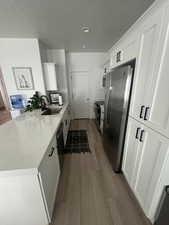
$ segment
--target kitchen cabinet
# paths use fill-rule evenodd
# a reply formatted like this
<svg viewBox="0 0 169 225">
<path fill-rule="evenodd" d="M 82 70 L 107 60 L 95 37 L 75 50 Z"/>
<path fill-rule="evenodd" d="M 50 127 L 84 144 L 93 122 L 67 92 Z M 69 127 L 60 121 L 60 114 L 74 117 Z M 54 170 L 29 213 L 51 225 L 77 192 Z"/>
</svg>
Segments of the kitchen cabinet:
<svg viewBox="0 0 169 225">
<path fill-rule="evenodd" d="M 56 145 L 56 137 L 54 137 L 49 146 L 38 168 L 22 169 L 18 169 L 11 171 L 0 171 L 0 197 L 1 201 L 0 208 L 0 224 L 11 225 L 48 225 L 51 221 L 54 204 L 56 195 L 57 187 L 59 180 L 60 171 L 59 166 L 58 155 Z"/>
<path fill-rule="evenodd" d="M 46 86 L 46 90 L 51 91 L 58 90 L 57 74 L 57 65 L 54 63 L 44 63 L 44 78 Z"/>
<path fill-rule="evenodd" d="M 1 202 L 0 207 L 0 224 L 5 225 L 48 225 L 49 223 L 47 216 L 41 191 L 37 174 L 33 173 L 29 171 L 22 170 L 23 174 L 18 171 L 14 171 L 12 175 L 8 172 L 2 176 L 2 171 L 0 177 L 0 198 Z"/>
<path fill-rule="evenodd" d="M 169 145 L 169 140 L 163 136 L 149 128 L 145 126 L 142 129 L 144 133 L 143 139 L 141 143 L 141 153 L 139 159 L 139 168 L 137 172 L 135 185 L 134 190 L 135 193 L 146 215 L 148 211 L 153 197 L 153 196 L 160 174 L 162 168 L 164 163 L 165 158 Z"/>
<path fill-rule="evenodd" d="M 169 65 L 168 61 L 169 57 L 169 5 L 167 6 L 165 10 L 164 25 L 163 24 L 162 36 L 160 40 L 160 47 L 158 53 L 159 56 L 157 61 L 155 70 L 148 81 L 148 86 L 147 90 L 145 94 L 145 102 L 144 104 L 147 110 L 147 115 L 146 115 L 144 123 L 148 126 L 155 130 L 156 130 L 169 138 L 169 102 L 168 98 L 169 94 Z"/>
<path fill-rule="evenodd" d="M 56 142 L 56 138 L 54 138 L 50 144 L 43 159 L 39 168 L 39 178 L 41 186 L 42 192 L 44 199 L 44 201 L 46 205 L 48 217 L 50 222 L 51 222 L 52 216 L 55 200 L 58 182 L 59 182 L 60 171 L 58 155 Z"/>
<path fill-rule="evenodd" d="M 143 120 L 144 119 L 145 111 L 146 92 L 150 91 L 149 90 L 149 83 L 150 77 L 153 77 L 156 64 L 158 63 L 158 52 L 160 45 L 160 41 L 162 25 L 162 10 L 159 10 L 145 21 L 142 25 L 140 29 L 140 46 L 139 53 L 137 58 L 137 62 L 135 74 L 134 86 L 132 91 L 132 95 L 130 111 L 130 115 L 139 120 Z"/>
<path fill-rule="evenodd" d="M 125 143 L 124 155 L 123 166 L 122 168 L 125 176 L 129 184 L 136 196 L 139 201 L 142 208 L 148 217 L 148 212 L 150 208 L 151 203 L 153 200 L 155 189 L 159 179 L 160 175 L 165 159 L 169 146 L 169 139 L 168 139 L 137 121 L 135 119 L 129 118 Z"/>
<path fill-rule="evenodd" d="M 122 169 L 126 178 L 128 183 L 133 190 L 134 188 L 134 187 L 136 176 L 136 170 L 138 170 L 138 156 L 140 152 L 141 145 L 139 143 L 139 139 L 142 126 L 142 124 L 131 118 L 129 118 L 128 121 L 128 123 L 126 135 L 124 149 L 124 153 Z"/>
<path fill-rule="evenodd" d="M 139 44 L 139 39 L 137 35 L 135 35 L 127 38 L 127 40 L 123 41 L 121 42 L 123 43 L 119 43 L 119 45 L 112 50 L 110 58 L 111 58 L 110 63 L 110 68 L 113 69 L 113 68 L 118 66 L 133 59 L 137 57 Z"/>
</svg>

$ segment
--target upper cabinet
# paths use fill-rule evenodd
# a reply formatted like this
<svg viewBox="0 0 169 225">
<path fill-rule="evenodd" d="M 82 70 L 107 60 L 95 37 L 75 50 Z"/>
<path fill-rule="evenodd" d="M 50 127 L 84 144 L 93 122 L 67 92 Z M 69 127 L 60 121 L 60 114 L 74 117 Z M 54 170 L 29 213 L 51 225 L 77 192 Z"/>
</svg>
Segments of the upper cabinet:
<svg viewBox="0 0 169 225">
<path fill-rule="evenodd" d="M 138 53 L 139 40 L 137 36 L 132 36 L 126 40 L 113 49 L 111 53 L 110 66 L 110 68 L 113 68 L 122 64 L 135 58 L 137 58 L 136 57 Z"/>
<path fill-rule="evenodd" d="M 46 86 L 46 90 L 53 91 L 51 90 L 56 90 L 58 89 L 57 74 L 57 67 L 55 63 L 44 63 L 44 77 Z"/>
<path fill-rule="evenodd" d="M 169 82 L 169 66 L 168 62 L 169 54 L 169 6 L 162 10 L 158 11 L 155 15 L 151 17 L 143 27 L 145 27 L 142 33 L 140 50 L 140 54 L 138 59 L 136 71 L 136 80 L 132 96 L 131 106 L 130 111 L 130 115 L 136 119 L 140 120 L 141 122 L 155 130 L 156 130 L 167 137 L 169 137 L 169 103 L 168 98 L 169 94 L 169 90 L 168 86 Z"/>
<path fill-rule="evenodd" d="M 158 50 L 160 45 L 160 41 L 162 22 L 162 14 L 161 10 L 147 19 L 142 25 L 140 32 L 141 32 L 140 39 L 140 47 L 139 54 L 137 59 L 134 83 L 132 94 L 131 104 L 130 111 L 130 115 L 137 119 L 143 119 L 145 115 L 146 105 L 145 107 L 145 102 L 146 92 L 149 91 L 149 87 L 148 83 L 151 77 L 154 77 L 154 72 L 155 66 L 158 60 Z"/>
<path fill-rule="evenodd" d="M 156 67 L 154 71 L 153 75 L 151 75 L 148 81 L 148 86 L 146 92 L 144 105 L 145 105 L 147 110 L 147 114 L 145 117 L 145 123 L 152 128 L 158 131 L 164 135 L 168 137 L 169 137 L 169 99 L 168 101 L 169 93 L 169 61 L 168 63 L 169 57 L 169 4 L 165 11 L 164 23 L 163 27 L 162 34 L 160 41 L 160 47 L 158 52 L 158 56 L 156 62 Z"/>
</svg>

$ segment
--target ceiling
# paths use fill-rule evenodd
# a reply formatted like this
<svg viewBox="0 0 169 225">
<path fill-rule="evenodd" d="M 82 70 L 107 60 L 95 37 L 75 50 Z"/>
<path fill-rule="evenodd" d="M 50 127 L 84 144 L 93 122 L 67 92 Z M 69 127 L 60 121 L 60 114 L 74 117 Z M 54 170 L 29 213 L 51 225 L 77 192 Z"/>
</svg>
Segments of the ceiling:
<svg viewBox="0 0 169 225">
<path fill-rule="evenodd" d="M 50 48 L 65 48 L 70 51 L 105 51 L 112 47 L 113 43 L 118 40 L 121 36 L 136 20 L 153 2 L 155 0 L 5 0 L 0 2 L 0 37 L 31 38 L 38 38 Z M 83 33 L 80 28 L 85 25 L 90 27 L 91 31 L 90 33 Z M 82 45 L 86 45 L 86 49 L 83 49 Z"/>
</svg>

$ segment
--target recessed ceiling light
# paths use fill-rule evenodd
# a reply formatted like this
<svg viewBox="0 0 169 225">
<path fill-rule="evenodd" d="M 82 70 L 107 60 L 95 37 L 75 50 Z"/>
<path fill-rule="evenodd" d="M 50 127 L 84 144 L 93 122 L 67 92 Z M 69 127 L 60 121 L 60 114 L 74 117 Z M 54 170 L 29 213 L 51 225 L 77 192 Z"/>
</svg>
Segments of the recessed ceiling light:
<svg viewBox="0 0 169 225">
<path fill-rule="evenodd" d="M 80 29 L 85 33 L 89 33 L 90 32 L 90 28 L 86 26 L 84 26 Z"/>
</svg>

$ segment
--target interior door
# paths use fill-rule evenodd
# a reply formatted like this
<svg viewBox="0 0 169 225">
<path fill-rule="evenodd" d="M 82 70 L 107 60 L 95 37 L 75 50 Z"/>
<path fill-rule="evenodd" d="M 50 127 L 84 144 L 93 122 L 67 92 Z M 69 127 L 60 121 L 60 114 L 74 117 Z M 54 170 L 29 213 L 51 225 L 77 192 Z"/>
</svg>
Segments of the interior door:
<svg viewBox="0 0 169 225">
<path fill-rule="evenodd" d="M 89 118 L 89 85 L 88 76 L 88 72 L 76 72 L 72 73 L 72 85 L 73 97 L 72 95 L 73 101 L 73 107 L 74 119 Z"/>
</svg>

